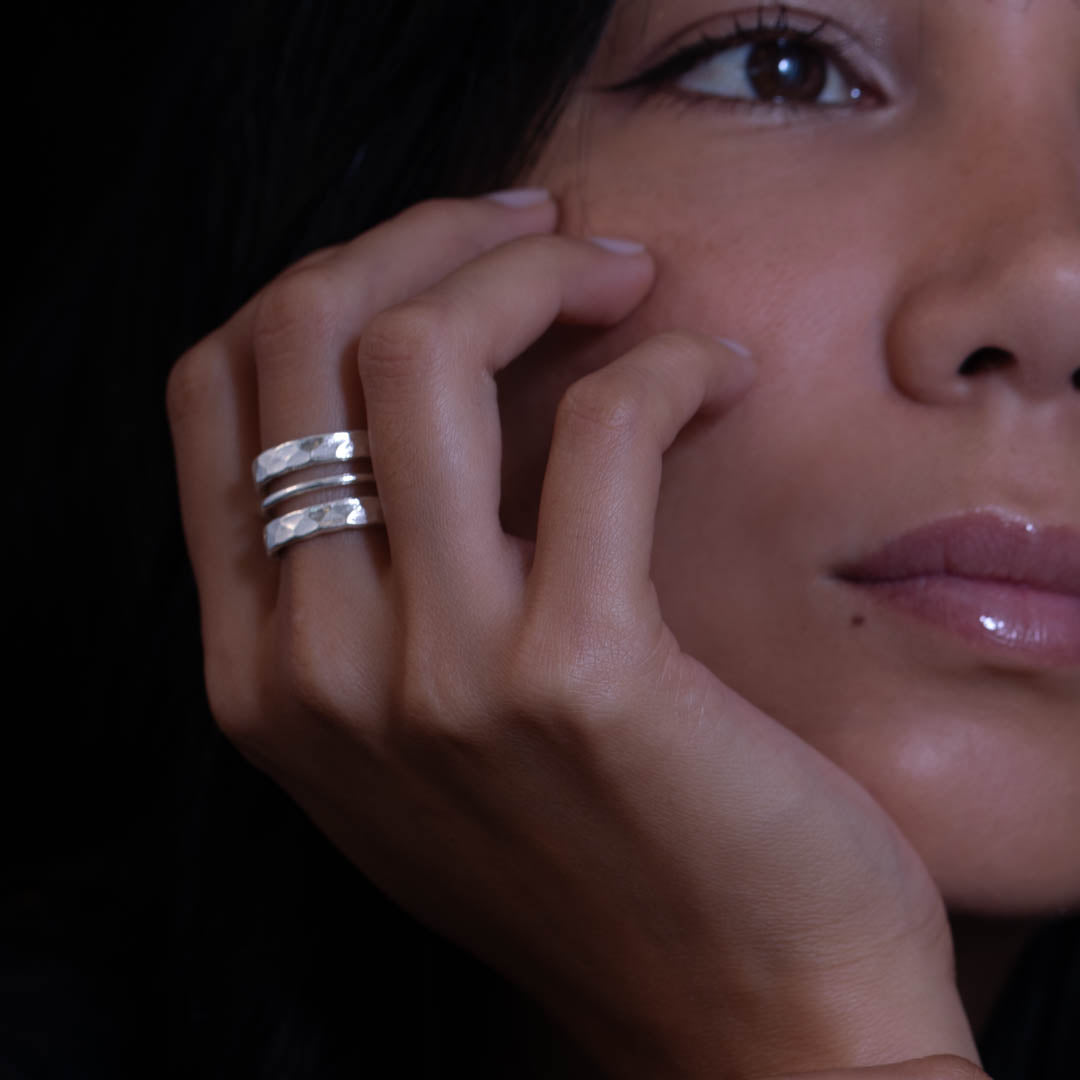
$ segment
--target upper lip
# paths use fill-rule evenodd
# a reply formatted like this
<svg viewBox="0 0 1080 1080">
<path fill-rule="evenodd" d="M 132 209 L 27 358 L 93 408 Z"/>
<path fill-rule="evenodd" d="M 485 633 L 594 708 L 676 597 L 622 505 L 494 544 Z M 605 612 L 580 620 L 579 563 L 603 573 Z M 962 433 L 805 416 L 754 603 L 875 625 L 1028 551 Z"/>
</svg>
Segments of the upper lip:
<svg viewBox="0 0 1080 1080">
<path fill-rule="evenodd" d="M 888 541 L 869 555 L 837 567 L 837 577 L 858 584 L 877 584 L 929 577 L 952 577 L 1014 585 L 1080 597 L 1080 532 L 1065 526 L 1043 526 L 985 510 L 939 520 Z"/>
</svg>

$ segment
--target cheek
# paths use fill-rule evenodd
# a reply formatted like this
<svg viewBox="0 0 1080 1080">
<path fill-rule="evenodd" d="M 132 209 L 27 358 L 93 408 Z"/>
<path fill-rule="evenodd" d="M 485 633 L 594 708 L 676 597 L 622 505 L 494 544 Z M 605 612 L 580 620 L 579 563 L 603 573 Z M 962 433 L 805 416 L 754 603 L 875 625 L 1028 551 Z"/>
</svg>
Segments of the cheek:
<svg viewBox="0 0 1080 1080">
<path fill-rule="evenodd" d="M 620 327 L 604 332 L 558 327 L 499 377 L 500 405 L 504 421 L 504 522 L 514 533 L 531 536 L 555 408 L 568 385 L 655 333 L 676 328 L 736 339 L 751 348 L 763 366 L 756 394 L 771 399 L 755 438 L 774 447 L 773 427 L 804 461 L 808 450 L 804 398 L 834 399 L 839 410 L 851 394 L 849 362 L 874 355 L 885 294 L 895 273 L 895 245 L 880 223 L 896 220 L 866 199 L 866 185 L 852 170 L 819 164 L 827 155 L 818 149 L 804 169 L 791 169 L 791 151 L 776 145 L 764 154 L 733 153 L 727 146 L 695 156 L 693 168 L 671 168 L 685 150 L 686 137 L 671 139 L 659 128 L 644 131 L 630 124 L 605 132 L 589 130 L 587 159 L 580 158 L 581 128 L 557 142 L 528 182 L 548 185 L 562 208 L 559 231 L 570 236 L 621 236 L 645 242 L 657 262 L 657 282 L 651 295 Z M 859 373 L 880 380 L 883 364 Z M 656 152 L 643 157 L 641 145 L 656 146 Z"/>
<path fill-rule="evenodd" d="M 619 235 L 646 243 L 657 262 L 657 283 L 650 297 L 604 347 L 591 351 L 591 363 L 603 363 L 648 334 L 680 328 L 739 340 L 753 350 L 762 370 L 761 389 L 779 385 L 790 396 L 813 393 L 820 403 L 855 377 L 880 389 L 887 380 L 883 351 L 886 317 L 901 295 L 904 245 L 912 246 L 918 213 L 902 203 L 903 181 L 884 147 L 875 176 L 866 174 L 865 148 L 859 156 L 836 139 L 834 146 L 814 147 L 803 137 L 777 138 L 721 140 L 682 163 L 689 140 L 686 133 L 666 136 L 657 129 L 634 135 L 630 126 L 596 138 L 595 152 L 584 163 L 565 165 L 539 177 L 556 191 L 563 210 L 560 231 L 570 235 Z M 568 367 L 563 385 L 585 369 Z M 644 159 L 641 145 L 657 148 Z"/>
<path fill-rule="evenodd" d="M 508 528 L 532 536 L 554 410 L 567 385 L 653 333 L 683 328 L 739 340 L 754 352 L 760 371 L 751 393 L 719 423 L 689 427 L 666 455 L 652 571 L 666 618 L 680 643 L 738 691 L 845 768 L 877 797 L 920 850 L 951 903 L 980 911 L 1042 910 L 1080 900 L 1080 867 L 1072 828 L 1080 811 L 1080 731 L 1075 722 L 1079 689 L 1074 684 L 1044 697 L 1022 680 L 999 680 L 970 664 L 940 658 L 932 642 L 916 647 L 831 584 L 829 568 L 864 537 L 895 535 L 914 507 L 947 509 L 964 495 L 962 473 L 947 488 L 937 472 L 932 411 L 915 409 L 890 383 L 884 348 L 891 314 L 935 242 L 933 215 L 894 151 L 855 155 L 829 136 L 758 136 L 702 146 L 700 120 L 693 136 L 670 125 L 596 132 L 587 161 L 564 158 L 536 176 L 560 195 L 566 234 L 626 236 L 646 243 L 658 261 L 658 282 L 644 304 L 622 326 L 603 333 L 558 328 L 505 373 L 500 384 L 506 436 L 505 507 Z"/>
</svg>

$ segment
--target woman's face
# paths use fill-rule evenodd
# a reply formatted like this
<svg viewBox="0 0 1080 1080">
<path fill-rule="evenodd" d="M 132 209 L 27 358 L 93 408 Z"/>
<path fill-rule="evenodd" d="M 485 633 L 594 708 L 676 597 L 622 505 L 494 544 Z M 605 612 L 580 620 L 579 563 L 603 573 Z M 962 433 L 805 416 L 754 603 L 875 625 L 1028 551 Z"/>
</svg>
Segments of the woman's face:
<svg viewBox="0 0 1080 1080">
<path fill-rule="evenodd" d="M 647 244 L 659 266 L 655 289 L 639 310 L 614 332 L 557 329 L 505 375 L 507 525 L 527 534 L 556 402 L 569 382 L 655 332 L 681 328 L 738 340 L 753 352 L 760 370 L 752 391 L 726 417 L 688 428 L 666 457 L 653 572 L 666 618 L 686 651 L 862 781 L 908 833 L 954 907 L 997 913 L 1042 912 L 1080 904 L 1080 137 L 1080 5 L 1074 0 L 826 0 L 760 8 L 735 0 L 628 0 L 617 11 L 594 64 L 529 180 L 549 185 L 561 202 L 566 233 L 629 237 Z"/>
</svg>

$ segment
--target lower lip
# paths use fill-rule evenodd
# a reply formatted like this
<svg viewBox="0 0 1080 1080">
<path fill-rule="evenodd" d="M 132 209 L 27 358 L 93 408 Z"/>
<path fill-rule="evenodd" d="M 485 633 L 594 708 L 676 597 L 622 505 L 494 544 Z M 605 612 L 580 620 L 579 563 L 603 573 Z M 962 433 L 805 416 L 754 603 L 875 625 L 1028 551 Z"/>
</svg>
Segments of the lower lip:
<svg viewBox="0 0 1080 1080">
<path fill-rule="evenodd" d="M 941 575 L 884 582 L 849 582 L 863 591 L 886 603 L 952 632 L 973 645 L 1000 655 L 1005 654 L 1050 667 L 1080 666 L 1080 597 L 1044 591 L 1021 585 Z"/>
</svg>

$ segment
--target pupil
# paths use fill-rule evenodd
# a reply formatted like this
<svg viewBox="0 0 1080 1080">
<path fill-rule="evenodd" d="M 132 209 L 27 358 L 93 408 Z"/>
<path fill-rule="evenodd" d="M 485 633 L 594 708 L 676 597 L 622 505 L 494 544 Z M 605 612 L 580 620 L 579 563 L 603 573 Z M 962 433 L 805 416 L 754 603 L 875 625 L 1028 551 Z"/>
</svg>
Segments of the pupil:
<svg viewBox="0 0 1080 1080">
<path fill-rule="evenodd" d="M 747 76 L 759 97 L 767 101 L 793 101 L 803 103 L 813 103 L 820 97 L 826 86 L 828 75 L 827 60 L 821 52 L 792 41 L 778 40 L 757 43 L 747 58 Z"/>
</svg>

